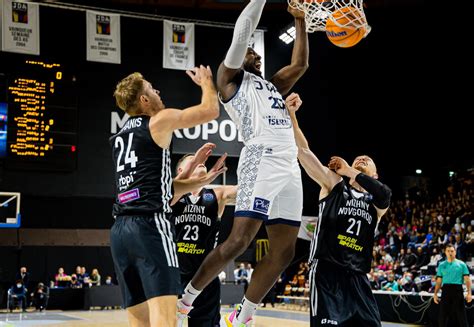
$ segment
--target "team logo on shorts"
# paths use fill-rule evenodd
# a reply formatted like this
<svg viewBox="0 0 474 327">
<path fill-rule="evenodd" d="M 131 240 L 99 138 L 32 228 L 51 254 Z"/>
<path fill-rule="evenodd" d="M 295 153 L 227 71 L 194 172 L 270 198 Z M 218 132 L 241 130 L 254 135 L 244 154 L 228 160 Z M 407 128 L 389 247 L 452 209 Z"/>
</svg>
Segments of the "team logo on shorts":
<svg viewBox="0 0 474 327">
<path fill-rule="evenodd" d="M 210 193 L 206 193 L 204 194 L 203 195 L 203 200 L 205 201 L 209 201 L 209 202 L 214 200 L 214 195 Z"/>
<path fill-rule="evenodd" d="M 327 324 L 334 325 L 338 325 L 338 322 L 334 320 L 324 318 L 321 320 L 321 324 Z"/>
<path fill-rule="evenodd" d="M 270 201 L 265 199 L 256 197 L 254 201 L 253 210 L 266 214 L 267 214 L 269 209 Z"/>
</svg>

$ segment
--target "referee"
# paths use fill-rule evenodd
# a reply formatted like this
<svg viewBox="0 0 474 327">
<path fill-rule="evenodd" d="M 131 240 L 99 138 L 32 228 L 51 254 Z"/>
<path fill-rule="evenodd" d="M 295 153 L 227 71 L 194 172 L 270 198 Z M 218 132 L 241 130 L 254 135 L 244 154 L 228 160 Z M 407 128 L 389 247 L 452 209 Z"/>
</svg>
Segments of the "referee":
<svg viewBox="0 0 474 327">
<path fill-rule="evenodd" d="M 437 271 L 437 281 L 434 293 L 434 303 L 439 304 L 438 292 L 442 286 L 442 299 L 440 308 L 439 323 L 439 327 L 446 327 L 450 318 L 458 321 L 457 326 L 464 327 L 468 327 L 467 317 L 464 302 L 463 289 L 462 285 L 463 281 L 466 283 L 467 293 L 466 299 L 469 304 L 472 300 L 470 275 L 466 264 L 463 261 L 456 259 L 456 252 L 454 246 L 451 244 L 447 244 L 445 250 L 446 257 L 447 259 L 440 264 Z"/>
</svg>

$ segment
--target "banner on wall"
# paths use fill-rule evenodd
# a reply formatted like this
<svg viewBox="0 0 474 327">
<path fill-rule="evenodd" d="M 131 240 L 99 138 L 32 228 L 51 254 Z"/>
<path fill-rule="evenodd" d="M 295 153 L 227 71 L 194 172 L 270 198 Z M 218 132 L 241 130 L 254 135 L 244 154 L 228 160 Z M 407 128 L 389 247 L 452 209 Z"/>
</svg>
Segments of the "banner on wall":
<svg viewBox="0 0 474 327">
<path fill-rule="evenodd" d="M 249 44 L 250 47 L 253 48 L 256 53 L 261 56 L 261 69 L 262 75 L 264 78 L 265 74 L 265 63 L 264 59 L 265 57 L 264 36 L 264 31 L 262 30 L 255 30 L 251 37 Z"/>
<path fill-rule="evenodd" d="M 163 25 L 163 68 L 182 70 L 187 70 L 195 67 L 195 48 L 195 29 L 193 23 L 183 23 L 164 20 Z"/>
<path fill-rule="evenodd" d="M 121 50 L 120 27 L 120 15 L 93 11 L 86 11 L 87 39 L 87 60 L 90 61 L 120 64 L 121 62 Z"/>
<path fill-rule="evenodd" d="M 40 54 L 40 41 L 39 18 L 39 8 L 38 4 L 26 2 L 21 2 L 9 0 L 2 0 L 1 5 L 2 11 L 1 15 L 2 27 L 2 51 L 38 55 Z"/>
</svg>

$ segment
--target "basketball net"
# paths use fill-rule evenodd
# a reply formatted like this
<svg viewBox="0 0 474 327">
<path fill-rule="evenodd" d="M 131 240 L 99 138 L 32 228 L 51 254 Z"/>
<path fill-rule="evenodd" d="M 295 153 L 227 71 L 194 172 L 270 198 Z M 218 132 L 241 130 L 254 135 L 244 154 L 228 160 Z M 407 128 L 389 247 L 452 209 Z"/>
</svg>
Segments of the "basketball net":
<svg viewBox="0 0 474 327">
<path fill-rule="evenodd" d="M 363 0 L 303 0 L 300 2 L 297 0 L 288 0 L 289 5 L 293 8 L 304 12 L 305 14 L 306 32 L 311 33 L 318 31 L 326 31 L 326 22 L 329 17 L 334 23 L 340 27 L 357 29 L 361 28 L 365 28 L 365 33 L 364 38 L 370 32 L 371 28 L 367 23 L 367 20 L 363 8 Z M 345 17 L 346 24 L 339 23 L 337 19 L 332 19 L 332 14 L 345 7 L 354 7 L 361 13 L 356 17 L 348 12 L 343 12 L 338 18 Z"/>
</svg>

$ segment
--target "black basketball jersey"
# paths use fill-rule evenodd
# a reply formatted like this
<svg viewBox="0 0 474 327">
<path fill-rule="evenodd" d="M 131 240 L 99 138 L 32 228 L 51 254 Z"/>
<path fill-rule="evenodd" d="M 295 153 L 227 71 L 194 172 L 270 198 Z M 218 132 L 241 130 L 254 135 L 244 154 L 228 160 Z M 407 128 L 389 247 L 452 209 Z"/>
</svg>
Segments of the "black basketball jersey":
<svg viewBox="0 0 474 327">
<path fill-rule="evenodd" d="M 325 260 L 336 264 L 350 270 L 366 273 L 370 271 L 375 230 L 377 225 L 377 212 L 372 202 L 372 196 L 368 193 L 360 192 L 352 187 L 344 180 L 336 184 L 328 196 L 320 201 L 318 225 L 315 236 L 313 238 L 310 251 L 310 262 L 319 259 Z"/>
<path fill-rule="evenodd" d="M 176 235 L 176 240 L 179 265 L 182 274 L 194 274 L 197 270 L 207 255 L 214 247 L 219 228 L 218 213 L 218 202 L 215 192 L 211 189 L 203 188 L 196 198 L 189 194 L 183 196 L 173 207 L 172 219 L 175 225 Z"/>
<path fill-rule="evenodd" d="M 115 168 L 115 175 L 117 195 L 113 210 L 113 216 L 126 215 L 151 215 L 155 213 L 172 213 L 168 202 L 172 197 L 172 182 L 170 150 L 159 147 L 154 141 L 149 130 L 150 116 L 135 116 L 128 119 L 123 128 L 109 140 L 112 147 L 112 151 Z"/>
</svg>

